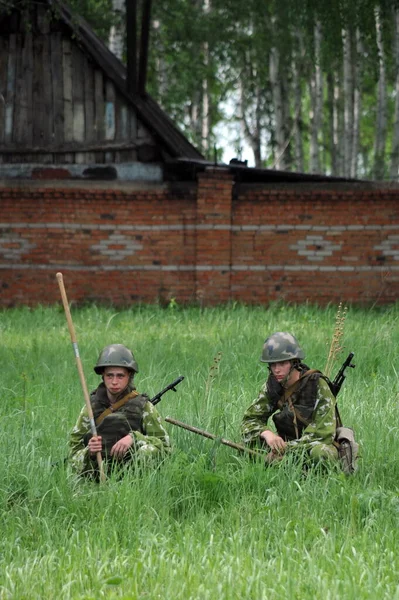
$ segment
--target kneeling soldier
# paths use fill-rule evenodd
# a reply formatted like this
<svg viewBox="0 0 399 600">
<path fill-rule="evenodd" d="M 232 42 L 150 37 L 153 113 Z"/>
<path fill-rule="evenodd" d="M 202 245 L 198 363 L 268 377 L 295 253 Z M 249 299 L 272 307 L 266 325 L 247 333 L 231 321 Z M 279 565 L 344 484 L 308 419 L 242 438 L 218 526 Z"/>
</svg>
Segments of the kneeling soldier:
<svg viewBox="0 0 399 600">
<path fill-rule="evenodd" d="M 242 433 L 244 442 L 248 444 L 266 446 L 269 450 L 267 462 L 279 461 L 284 454 L 293 451 L 301 452 L 314 463 L 323 460 L 338 461 L 338 452 L 334 440 L 336 429 L 335 398 L 321 372 L 309 370 L 302 361 L 305 356 L 295 337 L 288 332 L 276 332 L 265 340 L 260 361 L 268 364 L 269 375 L 256 401 L 247 410 L 242 421 Z M 272 416 L 277 433 L 265 427 Z"/>
<path fill-rule="evenodd" d="M 98 436 L 92 436 L 86 405 L 82 410 L 70 435 L 69 446 L 69 461 L 74 472 L 80 475 L 98 476 L 96 458 L 96 453 L 101 452 L 104 460 L 114 465 L 121 464 L 133 459 L 135 461 L 160 456 L 170 450 L 169 438 L 161 423 L 161 417 L 146 395 L 137 393 L 133 384 L 134 374 L 138 372 L 138 366 L 131 351 L 122 344 L 112 344 L 103 349 L 94 368 L 97 374 L 102 376 L 102 383 L 91 393 L 90 398 Z"/>
</svg>

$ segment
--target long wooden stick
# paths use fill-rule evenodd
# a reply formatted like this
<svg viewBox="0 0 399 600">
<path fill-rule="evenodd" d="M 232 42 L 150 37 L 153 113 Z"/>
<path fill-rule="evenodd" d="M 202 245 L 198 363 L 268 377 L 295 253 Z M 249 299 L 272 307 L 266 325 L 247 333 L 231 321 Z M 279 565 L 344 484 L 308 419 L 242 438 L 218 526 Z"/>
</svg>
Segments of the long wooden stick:
<svg viewBox="0 0 399 600">
<path fill-rule="evenodd" d="M 60 272 L 56 274 L 66 317 L 77 366 L 78 371 L 89 418 L 91 431 L 93 436 L 97 435 L 96 427 L 89 395 L 86 382 L 80 357 L 78 345 L 75 330 L 70 312 L 69 305 L 64 285 L 63 276 Z M 105 477 L 101 452 L 97 452 L 96 456 L 100 474 L 100 481 L 105 481 Z"/>
<path fill-rule="evenodd" d="M 172 424 L 185 429 L 189 431 L 210 439 L 219 441 L 220 443 L 235 449 L 241 452 L 250 454 L 251 455 L 264 458 L 264 455 L 259 452 L 246 447 L 242 445 L 223 438 L 219 438 L 219 437 L 209 432 L 187 424 L 170 417 L 165 417 L 165 421 Z"/>
</svg>

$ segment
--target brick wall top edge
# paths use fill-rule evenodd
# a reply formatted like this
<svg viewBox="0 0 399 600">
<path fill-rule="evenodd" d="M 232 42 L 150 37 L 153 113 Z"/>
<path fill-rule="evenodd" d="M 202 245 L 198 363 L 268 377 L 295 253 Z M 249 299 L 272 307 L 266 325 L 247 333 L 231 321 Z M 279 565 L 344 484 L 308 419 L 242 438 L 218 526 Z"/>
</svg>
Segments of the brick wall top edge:
<svg viewBox="0 0 399 600">
<path fill-rule="evenodd" d="M 95 190 L 105 191 L 111 193 L 116 190 L 120 190 L 124 192 L 153 190 L 169 190 L 170 183 L 158 183 L 122 181 L 104 181 L 58 180 L 39 181 L 29 180 L 18 180 L 2 179 L 0 182 L 0 191 L 28 190 L 37 191 L 60 190 L 84 190 L 85 192 Z"/>
<path fill-rule="evenodd" d="M 395 195 L 399 194 L 399 183 L 395 182 L 377 182 L 359 181 L 354 183 L 344 182 L 346 183 L 330 182 L 305 182 L 283 183 L 264 182 L 248 183 L 235 183 L 235 194 L 246 193 L 249 191 L 256 191 L 275 192 L 287 194 L 297 194 L 301 192 L 316 193 L 325 192 L 329 194 L 334 191 L 339 192 L 351 192 L 357 195 L 360 191 L 372 194 L 384 194 Z"/>
<path fill-rule="evenodd" d="M 218 167 L 207 167 L 204 172 L 198 174 L 198 179 L 210 179 L 210 178 L 214 179 L 229 180 L 233 181 L 234 177 L 232 173 L 226 168 Z"/>
</svg>

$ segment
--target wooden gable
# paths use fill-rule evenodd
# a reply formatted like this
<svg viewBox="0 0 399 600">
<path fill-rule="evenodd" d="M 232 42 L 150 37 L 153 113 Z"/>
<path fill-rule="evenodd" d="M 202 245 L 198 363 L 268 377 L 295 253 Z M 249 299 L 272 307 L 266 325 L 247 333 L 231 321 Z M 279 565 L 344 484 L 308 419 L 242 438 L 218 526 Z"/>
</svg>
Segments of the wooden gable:
<svg viewBox="0 0 399 600">
<path fill-rule="evenodd" d="M 51 5 L 43 0 L 29 5 L 29 14 L 14 9 L 10 12 L 0 12 L 0 163 L 77 164 L 139 162 L 162 162 L 181 157 L 202 158 L 201 154 L 192 146 L 154 101 L 147 94 L 133 96 L 127 92 L 125 67 L 107 48 L 84 21 L 72 15 L 64 4 Z"/>
</svg>

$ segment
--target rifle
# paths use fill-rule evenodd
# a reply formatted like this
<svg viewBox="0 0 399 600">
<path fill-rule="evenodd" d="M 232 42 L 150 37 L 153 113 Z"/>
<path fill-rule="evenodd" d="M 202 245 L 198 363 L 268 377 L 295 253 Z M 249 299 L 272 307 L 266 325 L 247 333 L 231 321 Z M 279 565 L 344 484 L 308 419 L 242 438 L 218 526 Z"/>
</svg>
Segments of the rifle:
<svg viewBox="0 0 399 600">
<path fill-rule="evenodd" d="M 167 391 L 172 390 L 176 393 L 176 387 L 184 378 L 184 376 L 180 376 L 161 391 L 153 397 L 150 401 L 153 405 L 156 405 L 160 401 L 162 397 Z"/>
<path fill-rule="evenodd" d="M 346 368 L 355 368 L 355 364 L 351 362 L 354 356 L 354 352 L 350 352 L 348 356 L 342 365 L 334 379 L 330 384 L 330 388 L 335 397 L 337 396 L 341 388 L 345 378 L 345 372 Z"/>
<path fill-rule="evenodd" d="M 256 456 L 260 456 L 260 453 L 244 446 L 228 440 L 224 438 L 221 438 L 211 433 L 184 423 L 170 417 L 163 419 L 167 422 L 192 432 L 207 438 L 215 440 L 223 444 L 240 451 L 241 452 L 250 454 Z M 184 378 L 184 376 L 180 376 L 150 400 L 153 405 L 156 405 L 167 391 L 172 390 L 176 392 L 176 387 Z"/>
</svg>

